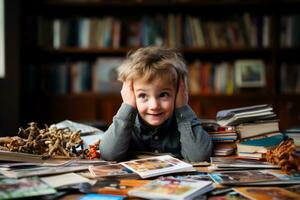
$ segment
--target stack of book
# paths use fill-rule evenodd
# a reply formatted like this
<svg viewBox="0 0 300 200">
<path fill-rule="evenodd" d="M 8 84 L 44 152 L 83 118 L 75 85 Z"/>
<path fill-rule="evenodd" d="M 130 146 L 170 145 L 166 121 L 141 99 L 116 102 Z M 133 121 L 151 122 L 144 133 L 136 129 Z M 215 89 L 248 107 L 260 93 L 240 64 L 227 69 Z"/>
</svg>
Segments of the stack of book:
<svg viewBox="0 0 300 200">
<path fill-rule="evenodd" d="M 208 131 L 209 134 L 214 144 L 213 155 L 216 156 L 224 156 L 233 155 L 235 152 L 236 147 L 235 143 L 237 139 L 237 134 L 234 126 L 225 126 L 221 127 L 221 126 L 216 129 L 217 130 L 212 131 Z"/>
<path fill-rule="evenodd" d="M 260 159 L 264 158 L 267 151 L 277 146 L 284 139 L 283 135 L 279 131 L 279 122 L 273 109 L 271 105 L 263 104 L 261 105 L 257 105 L 245 107 L 223 110 L 218 112 L 216 117 L 217 123 L 221 126 L 233 126 L 238 134 L 238 139 L 236 143 L 238 156 L 250 158 Z"/>
</svg>

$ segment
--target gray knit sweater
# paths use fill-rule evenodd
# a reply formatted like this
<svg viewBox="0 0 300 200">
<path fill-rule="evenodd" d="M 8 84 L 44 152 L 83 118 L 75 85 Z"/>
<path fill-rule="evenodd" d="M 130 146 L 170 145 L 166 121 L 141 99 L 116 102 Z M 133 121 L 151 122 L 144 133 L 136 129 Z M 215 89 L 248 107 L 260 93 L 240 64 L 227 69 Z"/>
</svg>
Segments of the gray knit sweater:
<svg viewBox="0 0 300 200">
<path fill-rule="evenodd" d="M 175 110 L 175 112 L 172 117 L 165 122 L 158 128 L 153 128 L 148 126 L 143 123 L 138 114 L 138 111 L 130 105 L 123 103 L 114 117 L 112 123 L 102 138 L 100 148 L 101 157 L 105 160 L 112 160 L 119 161 L 127 158 L 130 151 L 144 151 L 160 153 L 171 153 L 175 156 L 190 161 L 199 161 L 208 160 L 211 155 L 212 149 L 212 142 L 210 137 L 206 131 L 202 129 L 200 122 L 195 114 L 188 105 L 182 107 Z"/>
</svg>

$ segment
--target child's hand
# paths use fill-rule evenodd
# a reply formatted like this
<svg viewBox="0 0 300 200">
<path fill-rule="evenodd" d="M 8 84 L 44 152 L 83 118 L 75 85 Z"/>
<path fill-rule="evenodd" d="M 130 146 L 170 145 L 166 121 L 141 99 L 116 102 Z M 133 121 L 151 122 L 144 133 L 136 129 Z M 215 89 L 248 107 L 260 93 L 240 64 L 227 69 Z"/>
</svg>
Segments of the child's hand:
<svg viewBox="0 0 300 200">
<path fill-rule="evenodd" d="M 180 77 L 178 90 L 177 94 L 176 99 L 176 108 L 179 108 L 183 106 L 188 104 L 188 91 L 185 84 L 184 80 L 181 78 Z"/>
<path fill-rule="evenodd" d="M 133 88 L 133 82 L 132 80 L 128 80 L 130 81 L 123 82 L 123 85 L 121 91 L 121 95 L 124 103 L 126 103 L 134 107 L 135 109 L 136 107 L 136 102 L 134 93 Z"/>
</svg>

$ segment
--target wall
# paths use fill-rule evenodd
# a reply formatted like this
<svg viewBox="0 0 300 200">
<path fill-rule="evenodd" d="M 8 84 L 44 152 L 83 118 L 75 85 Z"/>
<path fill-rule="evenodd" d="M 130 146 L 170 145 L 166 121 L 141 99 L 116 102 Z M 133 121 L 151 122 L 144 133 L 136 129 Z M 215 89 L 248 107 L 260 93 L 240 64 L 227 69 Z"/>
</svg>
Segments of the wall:
<svg viewBox="0 0 300 200">
<path fill-rule="evenodd" d="M 19 65 L 20 61 L 19 50 L 20 52 L 19 29 L 20 19 L 19 0 L 5 0 L 5 51 L 5 77 L 0 79 L 0 136 L 11 135 L 17 133 L 19 122 Z"/>
</svg>

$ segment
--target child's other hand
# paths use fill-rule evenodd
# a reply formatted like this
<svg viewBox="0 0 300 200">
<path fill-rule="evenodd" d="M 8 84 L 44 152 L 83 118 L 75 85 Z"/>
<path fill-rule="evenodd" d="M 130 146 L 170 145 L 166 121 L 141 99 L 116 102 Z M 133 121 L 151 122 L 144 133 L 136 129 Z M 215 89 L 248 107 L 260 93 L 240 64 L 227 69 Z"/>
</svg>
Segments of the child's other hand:
<svg viewBox="0 0 300 200">
<path fill-rule="evenodd" d="M 185 84 L 184 80 L 181 78 L 180 78 L 178 90 L 176 98 L 176 108 L 179 108 L 183 106 L 188 104 L 188 91 Z"/>
<path fill-rule="evenodd" d="M 121 91 L 121 95 L 124 103 L 126 103 L 134 107 L 135 109 L 136 107 L 136 102 L 134 93 L 133 88 L 133 82 L 132 80 L 128 80 L 130 81 L 123 82 L 123 85 Z"/>
</svg>

